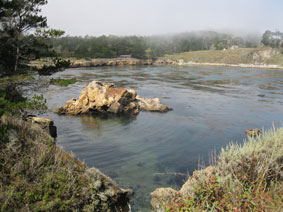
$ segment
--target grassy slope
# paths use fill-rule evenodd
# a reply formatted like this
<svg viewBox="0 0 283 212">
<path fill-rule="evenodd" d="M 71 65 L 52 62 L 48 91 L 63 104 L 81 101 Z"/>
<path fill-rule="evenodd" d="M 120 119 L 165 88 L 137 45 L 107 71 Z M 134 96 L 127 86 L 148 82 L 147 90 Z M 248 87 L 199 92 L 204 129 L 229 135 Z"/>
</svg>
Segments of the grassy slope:
<svg viewBox="0 0 283 212">
<path fill-rule="evenodd" d="M 208 63 L 213 63 L 234 64 L 271 64 L 283 66 L 283 54 L 276 54 L 270 53 L 273 55 L 270 57 L 264 55 L 266 52 L 268 54 L 271 50 L 267 48 L 240 48 L 233 50 L 213 50 L 195 51 L 187 52 L 176 54 L 170 55 L 166 55 L 166 58 L 175 59 L 181 59 L 185 62 Z M 255 55 L 256 59 L 253 57 Z"/>
<path fill-rule="evenodd" d="M 236 212 L 245 211 L 256 211 L 260 212 L 271 211 L 280 211 L 283 207 L 283 128 L 276 129 L 272 129 L 264 133 L 261 137 L 255 138 L 251 138 L 242 145 L 232 144 L 223 149 L 216 161 L 213 174 L 205 174 L 200 171 L 198 176 L 194 176 L 198 183 L 193 183 L 191 192 L 180 198 L 172 200 L 167 206 L 166 211 L 182 212 L 189 211 L 232 211 Z"/>
<path fill-rule="evenodd" d="M 86 165 L 75 158 L 73 154 L 68 153 L 56 146 L 53 139 L 40 129 L 33 129 L 25 122 L 7 117 L 0 122 L 0 207 L 0 211 L 117 211 L 113 207 L 120 207 L 119 202 L 124 194 L 113 181 L 94 168 L 89 169 Z M 124 205 L 126 202 L 120 203 Z"/>
</svg>

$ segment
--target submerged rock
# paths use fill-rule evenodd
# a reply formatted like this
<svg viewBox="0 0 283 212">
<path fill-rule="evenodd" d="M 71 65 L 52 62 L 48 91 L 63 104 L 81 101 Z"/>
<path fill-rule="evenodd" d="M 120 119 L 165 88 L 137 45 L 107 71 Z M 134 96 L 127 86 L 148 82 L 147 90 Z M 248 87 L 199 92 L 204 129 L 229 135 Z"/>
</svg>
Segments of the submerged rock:
<svg viewBox="0 0 283 212">
<path fill-rule="evenodd" d="M 91 81 L 86 87 L 84 87 L 78 100 L 74 98 L 66 102 L 65 106 L 58 108 L 54 111 L 60 114 L 70 114 L 75 115 L 89 113 L 106 113 L 119 114 L 126 113 L 137 114 L 140 110 L 146 111 L 150 111 L 165 112 L 171 110 L 170 108 L 165 105 L 161 104 L 159 98 L 149 99 L 144 98 L 137 96 L 136 90 L 121 88 L 115 88 L 114 84 L 95 81 Z"/>
<path fill-rule="evenodd" d="M 171 110 L 173 110 L 160 102 L 159 98 L 155 98 L 151 99 L 143 98 L 137 95 L 136 98 L 136 99 L 138 103 L 139 109 L 144 111 L 159 112 L 166 112 Z"/>
</svg>

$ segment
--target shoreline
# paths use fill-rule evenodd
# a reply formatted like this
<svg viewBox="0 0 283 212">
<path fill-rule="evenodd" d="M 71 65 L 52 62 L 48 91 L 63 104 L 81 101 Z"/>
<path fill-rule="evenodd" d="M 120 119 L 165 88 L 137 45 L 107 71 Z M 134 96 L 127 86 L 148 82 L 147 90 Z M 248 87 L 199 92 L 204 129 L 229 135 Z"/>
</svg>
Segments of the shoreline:
<svg viewBox="0 0 283 212">
<path fill-rule="evenodd" d="M 83 59 L 77 60 L 72 59 L 70 68 L 91 67 L 115 66 L 138 65 L 163 65 L 186 66 L 220 66 L 248 68 L 252 68 L 269 69 L 283 70 L 283 66 L 278 65 L 274 64 L 237 64 L 221 63 L 199 62 L 192 62 L 194 61 L 184 62 L 184 61 L 180 59 L 158 58 L 154 60 L 155 59 L 143 59 L 129 58 L 125 59 L 115 58 L 102 58 L 100 59 L 95 59 L 87 60 Z M 40 61 L 32 61 L 29 66 L 37 68 L 41 68 L 45 65 L 51 65 L 53 64 L 49 61 L 50 62 L 44 61 L 46 62 Z"/>
<path fill-rule="evenodd" d="M 283 66 L 281 66 L 274 64 L 263 64 L 259 65 L 255 64 L 237 64 L 219 63 L 205 63 L 191 62 L 193 61 L 187 62 L 179 61 L 178 65 L 181 66 L 222 66 L 235 67 L 248 68 L 252 68 L 269 69 L 282 69 L 283 71 Z"/>
</svg>

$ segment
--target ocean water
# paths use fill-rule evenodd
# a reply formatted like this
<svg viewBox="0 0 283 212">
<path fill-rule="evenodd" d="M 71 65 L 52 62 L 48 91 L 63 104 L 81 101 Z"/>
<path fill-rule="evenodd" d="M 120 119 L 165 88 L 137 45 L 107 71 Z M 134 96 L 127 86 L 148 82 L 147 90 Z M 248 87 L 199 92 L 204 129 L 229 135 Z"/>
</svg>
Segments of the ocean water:
<svg viewBox="0 0 283 212">
<path fill-rule="evenodd" d="M 97 168 L 114 179 L 120 187 L 133 189 L 135 193 L 131 200 L 133 211 L 150 211 L 150 193 L 159 187 L 172 187 L 178 189 L 186 181 L 185 176 L 169 174 L 173 172 L 190 174 L 201 166 L 209 165 L 210 154 L 214 151 L 218 151 L 232 141 L 241 143 L 246 137 L 244 132 L 248 128 L 268 129 L 274 125 L 280 128 L 283 124 L 283 70 L 272 70 L 245 68 L 225 67 L 164 66 L 122 66 L 120 67 L 104 67 L 69 69 L 63 72 L 59 72 L 50 77 L 38 77 L 42 84 L 34 91 L 28 91 L 27 95 L 37 92 L 42 93 L 47 100 L 50 111 L 42 115 L 53 119 L 58 131 L 57 144 L 61 146 L 68 151 L 73 151 L 80 160 L 85 161 L 88 166 Z M 112 82 L 118 87 L 132 88 L 136 90 L 140 96 L 151 98 L 159 97 L 163 103 L 174 109 L 167 113 L 140 112 L 137 116 L 125 115 L 104 117 L 98 116 L 58 116 L 51 111 L 55 108 L 64 105 L 66 101 L 74 97 L 78 98 L 83 87 L 92 80 Z M 76 76 L 78 83 L 66 87 L 61 87 L 47 84 L 51 77 L 71 78 Z"/>
</svg>

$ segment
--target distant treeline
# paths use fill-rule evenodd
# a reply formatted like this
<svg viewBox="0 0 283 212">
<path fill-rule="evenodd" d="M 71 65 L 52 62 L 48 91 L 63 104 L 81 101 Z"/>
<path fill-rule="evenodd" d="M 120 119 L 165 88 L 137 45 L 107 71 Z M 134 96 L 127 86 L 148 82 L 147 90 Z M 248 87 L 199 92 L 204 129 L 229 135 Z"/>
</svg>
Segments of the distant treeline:
<svg viewBox="0 0 283 212">
<path fill-rule="evenodd" d="M 177 34 L 154 36 L 114 36 L 112 35 L 108 36 L 92 37 L 88 36 L 82 37 L 73 37 L 69 36 L 53 39 L 51 41 L 54 48 L 61 56 L 65 57 L 88 58 L 113 58 L 118 57 L 121 55 L 130 55 L 135 58 L 152 58 L 161 57 L 166 54 L 170 54 L 191 51 L 215 49 L 220 50 L 229 48 L 234 45 L 241 47 L 255 47 L 259 45 L 260 39 L 259 37 L 253 36 L 238 37 L 227 34 L 208 31 L 202 31 L 200 32 L 194 32 Z"/>
<path fill-rule="evenodd" d="M 279 31 L 271 32 L 273 31 L 267 30 L 266 30 L 262 37 L 262 39 L 261 41 L 263 45 L 268 46 L 274 48 L 283 48 L 283 33 L 282 33 Z"/>
</svg>

